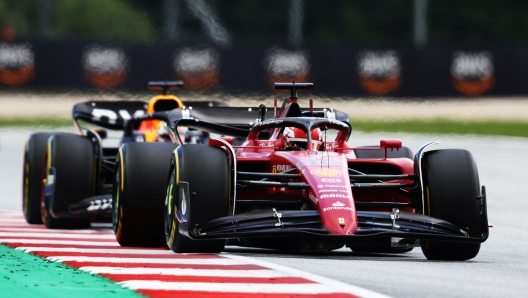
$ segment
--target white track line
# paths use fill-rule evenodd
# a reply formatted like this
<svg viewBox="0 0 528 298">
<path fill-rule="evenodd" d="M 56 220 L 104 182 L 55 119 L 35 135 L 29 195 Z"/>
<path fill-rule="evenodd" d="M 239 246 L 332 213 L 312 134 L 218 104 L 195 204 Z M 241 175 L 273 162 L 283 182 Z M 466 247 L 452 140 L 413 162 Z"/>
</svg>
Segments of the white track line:
<svg viewBox="0 0 528 298">
<path fill-rule="evenodd" d="M 145 290 L 169 290 L 192 291 L 223 292 L 248 293 L 289 294 L 320 294 L 339 293 L 339 290 L 320 284 L 273 284 L 229 283 L 214 283 L 192 282 L 175 282 L 153 281 L 131 280 L 117 283 L 134 290 L 140 289 Z"/>
<path fill-rule="evenodd" d="M 317 283 L 323 284 L 332 287 L 336 292 L 351 293 L 358 296 L 362 297 L 383 298 L 388 298 L 388 296 L 378 293 L 359 287 L 314 274 L 268 262 L 241 256 L 223 253 L 219 255 L 226 257 L 240 260 L 249 262 L 250 261 L 254 264 L 269 268 L 278 271 L 280 271 L 290 276 L 296 276 L 311 280 Z"/>
<path fill-rule="evenodd" d="M 114 255 L 115 254 L 121 254 L 125 255 L 130 254 L 145 254 L 174 255 L 174 252 L 167 250 L 159 250 L 137 249 L 104 249 L 82 248 L 78 248 L 56 247 L 58 248 L 50 247 L 24 247 L 22 246 L 15 249 L 20 250 L 27 252 L 57 252 L 94 253 L 105 253 Z"/>
<path fill-rule="evenodd" d="M 96 239 L 94 240 L 103 239 L 107 239 L 116 240 L 114 235 L 105 234 L 101 235 L 85 234 L 86 233 L 80 234 L 73 234 L 51 233 L 46 233 L 45 235 L 40 233 L 20 233 L 0 232 L 0 238 L 17 237 L 21 236 L 30 238 L 33 237 L 44 237 L 52 239 L 53 238 L 62 238 L 66 239 L 67 238 L 72 240 L 79 239 Z"/>
<path fill-rule="evenodd" d="M 244 261 L 226 258 L 212 259 L 203 259 L 197 258 L 183 259 L 161 258 L 148 258 L 104 257 L 94 257 L 72 256 L 55 256 L 46 258 L 52 261 L 65 262 L 73 261 L 80 262 L 93 262 L 116 263 L 115 266 L 119 266 L 119 263 L 138 263 L 161 264 L 170 264 L 203 265 L 243 265 L 253 264 Z"/>
<path fill-rule="evenodd" d="M 157 268 L 133 268 L 113 267 L 85 266 L 78 269 L 95 274 L 126 274 L 131 275 L 152 274 L 156 274 L 176 276 L 199 276 L 222 277 L 254 277 L 265 278 L 288 277 L 292 276 L 275 270 L 223 270 L 201 269 Z"/>
<path fill-rule="evenodd" d="M 137 258 L 73 257 L 66 256 L 48 257 L 50 260 L 66 262 L 66 261 L 146 263 L 185 264 L 208 264 L 212 265 L 225 264 L 252 264 L 261 266 L 270 269 L 258 270 L 232 270 L 144 268 L 100 267 L 89 266 L 79 268 L 93 274 L 130 274 L 132 279 L 141 277 L 132 275 L 155 274 L 175 276 L 247 277 L 273 278 L 280 277 L 300 277 L 317 283 L 315 284 L 253 284 L 181 282 L 130 280 L 119 283 L 131 289 L 171 290 L 192 291 L 200 290 L 205 291 L 249 293 L 315 294 L 336 293 L 349 293 L 363 297 L 387 298 L 387 296 L 358 287 L 313 274 L 271 263 L 250 258 L 222 253 L 221 256 L 228 259 L 143 259 Z M 146 254 L 173 255 L 171 250 L 125 249 L 114 248 L 120 245 L 116 242 L 100 242 L 65 240 L 13 239 L 0 239 L 0 243 L 14 243 L 100 246 L 108 246 L 108 249 L 90 248 L 19 247 L 15 248 L 27 252 L 72 252 L 120 254 L 124 256 L 128 254 Z M 61 237 L 99 239 L 113 239 L 112 231 L 81 230 L 77 231 L 67 230 L 69 234 L 62 234 L 57 230 L 35 229 L 27 224 L 19 212 L 8 213 L 0 211 L 0 230 L 0 237 L 22 236 L 22 235 L 54 238 Z M 19 225 L 27 225 L 29 228 L 11 228 Z M 103 232 L 111 235 L 93 234 Z M 10 233 L 24 231 L 24 233 Z"/>
<path fill-rule="evenodd" d="M 77 245 L 96 246 L 100 246 L 119 247 L 120 245 L 116 242 L 105 242 L 87 241 L 83 241 L 61 240 L 51 240 L 31 239 L 0 239 L 0 243 L 16 243 L 39 244 L 62 245 Z"/>
<path fill-rule="evenodd" d="M 66 235 L 73 234 L 81 234 L 102 235 L 113 235 L 115 234 L 111 231 L 105 231 L 83 230 L 61 230 L 55 229 L 29 228 L 21 228 L 5 227 L 1 227 L 0 225 L 0 231 L 3 232 L 7 232 L 28 233 L 37 232 L 42 234 L 46 234 L 61 233 Z"/>
</svg>

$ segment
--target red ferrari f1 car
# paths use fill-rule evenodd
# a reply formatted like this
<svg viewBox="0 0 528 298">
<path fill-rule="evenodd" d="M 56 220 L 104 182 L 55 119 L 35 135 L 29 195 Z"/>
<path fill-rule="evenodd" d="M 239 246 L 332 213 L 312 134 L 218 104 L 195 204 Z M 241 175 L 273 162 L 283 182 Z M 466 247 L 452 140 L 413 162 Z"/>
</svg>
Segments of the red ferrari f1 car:
<svg viewBox="0 0 528 298">
<path fill-rule="evenodd" d="M 162 142 L 167 133 L 161 119 L 147 119 L 123 133 L 113 144 L 107 145 L 106 141 L 111 141 L 107 130 L 116 131 L 124 131 L 125 123 L 133 117 L 142 115 L 146 117 L 153 114 L 185 106 L 179 98 L 169 93 L 169 89 L 174 89 L 184 84 L 179 81 L 163 82 L 149 82 L 150 89 L 162 90 L 162 94 L 153 97 L 149 102 L 137 101 L 88 101 L 74 105 L 72 115 L 78 134 L 45 132 L 31 135 L 26 145 L 24 158 L 23 197 L 23 212 L 27 222 L 33 224 L 43 223 L 49 228 L 72 228 L 89 227 L 91 219 L 111 218 L 111 201 L 116 155 L 121 144 L 133 142 Z M 186 106 L 224 106 L 224 104 L 216 102 L 185 102 Z M 197 139 L 202 141 L 207 138 L 207 134 L 199 134 Z M 197 137 L 194 132 L 186 141 Z M 171 150 L 166 152 L 166 158 L 170 158 Z M 189 132 L 180 130 L 182 134 Z"/>
<path fill-rule="evenodd" d="M 379 146 L 351 147 L 347 143 L 353 129 L 346 114 L 332 109 L 299 108 L 297 89 L 313 89 L 313 83 L 275 83 L 276 89 L 289 89 L 292 93 L 278 112 L 276 102 L 274 109 L 229 108 L 175 109 L 166 114 L 174 150 L 170 161 L 152 154 L 158 144 L 125 143 L 120 149 L 114 173 L 113 220 L 116 237 L 120 245 L 167 245 L 176 253 L 223 251 L 225 245 L 267 248 L 301 252 L 329 251 L 347 246 L 355 252 L 406 252 L 419 245 L 427 259 L 464 260 L 474 258 L 488 235 L 485 186 L 481 186 L 474 158 L 469 151 L 457 149 L 425 151 L 434 142 L 423 145 L 414 154 L 398 140 L 381 140 Z M 225 137 L 211 138 L 208 145 L 182 144 L 178 131 L 179 126 L 205 130 Z M 246 137 L 242 145 L 234 145 L 233 137 Z M 243 124 L 252 124 L 251 129 L 243 128 Z M 134 121 L 141 121 L 144 117 L 136 117 Z"/>
</svg>

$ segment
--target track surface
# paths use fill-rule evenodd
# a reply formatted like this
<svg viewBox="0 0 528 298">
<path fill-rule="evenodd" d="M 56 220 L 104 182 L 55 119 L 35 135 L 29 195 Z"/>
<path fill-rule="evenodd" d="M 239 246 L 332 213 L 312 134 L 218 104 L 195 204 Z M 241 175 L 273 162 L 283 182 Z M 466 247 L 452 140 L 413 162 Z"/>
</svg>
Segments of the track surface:
<svg viewBox="0 0 528 298">
<path fill-rule="evenodd" d="M 419 248 L 410 253 L 397 255 L 381 254 L 356 254 L 345 248 L 325 255 L 296 255 L 279 253 L 271 251 L 247 249 L 228 247 L 226 256 L 244 256 L 312 273 L 395 297 L 526 297 L 528 292 L 528 191 L 526 187 L 528 163 L 528 140 L 511 138 L 449 137 L 438 137 L 396 134 L 353 134 L 351 145 L 373 145 L 378 143 L 380 138 L 398 138 L 403 140 L 404 144 L 415 150 L 423 143 L 433 140 L 438 140 L 442 143 L 436 148 L 462 148 L 470 150 L 475 156 L 479 169 L 482 184 L 487 186 L 488 196 L 488 217 L 493 226 L 489 240 L 482 245 L 480 254 L 473 260 L 466 262 L 433 262 L 425 260 Z M 30 132 L 26 130 L 0 130 L 0 189 L 3 193 L 0 197 L 0 209 L 20 210 L 22 157 L 23 145 Z"/>
</svg>

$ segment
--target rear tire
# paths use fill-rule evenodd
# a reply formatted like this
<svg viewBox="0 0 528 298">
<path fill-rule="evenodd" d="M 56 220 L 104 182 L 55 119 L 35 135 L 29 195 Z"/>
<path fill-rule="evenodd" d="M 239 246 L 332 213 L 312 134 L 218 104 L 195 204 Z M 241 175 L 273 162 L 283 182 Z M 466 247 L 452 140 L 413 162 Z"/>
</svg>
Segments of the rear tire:
<svg viewBox="0 0 528 298">
<path fill-rule="evenodd" d="M 466 150 L 456 149 L 427 151 L 422 159 L 422 174 L 424 185 L 424 193 L 425 215 L 445 220 L 468 232 L 470 237 L 481 237 L 481 217 L 482 207 L 480 201 L 476 199 L 481 195 L 478 171 L 472 154 Z M 421 240 L 421 247 L 424 254 L 429 260 L 467 260 L 473 258 L 479 253 L 480 243 L 465 243 L 427 240 Z"/>
<path fill-rule="evenodd" d="M 23 177 L 23 189 L 22 204 L 24 216 L 28 224 L 42 224 L 41 209 L 41 198 L 43 191 L 43 180 L 45 177 L 45 172 L 46 166 L 44 163 L 44 158 L 47 151 L 48 138 L 53 134 L 49 133 L 36 133 L 31 135 L 26 143 L 24 156 Z"/>
<path fill-rule="evenodd" d="M 47 161 L 47 174 L 52 166 L 55 170 L 53 200 L 53 206 L 51 206 L 51 198 L 45 198 L 42 219 L 47 228 L 54 229 L 78 229 L 90 227 L 90 219 L 84 218 L 54 218 L 50 211 L 52 209 L 57 212 L 68 211 L 68 206 L 73 203 L 94 195 L 95 181 L 94 172 L 95 166 L 95 155 L 91 141 L 85 137 L 72 134 L 56 134 L 49 138 Z"/>
<path fill-rule="evenodd" d="M 227 216 L 229 211 L 229 184 L 230 178 L 229 165 L 226 153 L 220 148 L 204 145 L 185 144 L 179 147 L 171 159 L 169 171 L 169 181 L 167 189 L 167 198 L 165 206 L 165 235 L 167 244 L 172 251 L 179 253 L 217 253 L 223 251 L 225 244 L 225 240 L 194 240 L 179 233 L 180 224 L 176 217 L 176 212 L 185 212 L 186 207 L 182 206 L 183 198 L 177 190 L 179 182 L 183 181 L 189 183 L 189 192 L 192 205 L 189 225 L 200 225 L 217 218 Z"/>
<path fill-rule="evenodd" d="M 402 146 L 399 150 L 391 150 L 387 149 L 387 158 L 406 158 L 413 159 L 414 157 L 412 150 L 406 146 Z M 357 158 L 385 158 L 385 150 L 353 150 Z M 373 146 L 363 146 L 359 148 L 379 148 L 379 146 Z"/>
<path fill-rule="evenodd" d="M 177 145 L 170 143 L 127 143 L 122 146 L 119 151 L 116 164 L 112 203 L 113 211 L 112 219 L 114 232 L 118 243 L 123 246 L 165 246 L 163 209 L 165 198 L 166 178 L 170 157 Z"/>
</svg>

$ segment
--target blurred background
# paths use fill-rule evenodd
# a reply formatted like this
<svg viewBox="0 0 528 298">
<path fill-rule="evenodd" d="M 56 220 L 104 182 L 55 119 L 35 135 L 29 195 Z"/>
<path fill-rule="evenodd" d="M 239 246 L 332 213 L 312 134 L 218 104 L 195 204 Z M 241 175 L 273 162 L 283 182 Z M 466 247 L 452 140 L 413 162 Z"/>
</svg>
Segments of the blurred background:
<svg viewBox="0 0 528 298">
<path fill-rule="evenodd" d="M 271 90 L 271 82 L 281 80 L 314 81 L 317 93 L 350 96 L 383 95 L 399 97 L 477 96 L 482 95 L 522 95 L 528 92 L 528 2 L 519 0 L 462 0 L 331 0 L 327 1 L 305 0 L 79 0 L 0 0 L 1 43 L 0 48 L 0 88 L 7 91 L 13 88 L 30 90 L 89 89 L 115 89 L 131 91 L 144 91 L 148 80 L 183 79 L 188 89 L 234 92 L 265 92 Z"/>
</svg>

